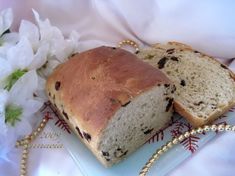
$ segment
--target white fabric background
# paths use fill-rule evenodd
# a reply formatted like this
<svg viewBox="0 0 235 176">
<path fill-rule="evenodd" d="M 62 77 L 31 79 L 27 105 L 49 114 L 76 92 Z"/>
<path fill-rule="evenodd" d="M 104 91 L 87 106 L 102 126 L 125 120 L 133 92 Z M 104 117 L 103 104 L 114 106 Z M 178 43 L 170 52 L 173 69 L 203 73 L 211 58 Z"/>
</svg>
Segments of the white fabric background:
<svg viewBox="0 0 235 176">
<path fill-rule="evenodd" d="M 104 44 L 111 45 L 116 45 L 118 41 L 125 39 L 132 39 L 141 44 L 141 47 L 158 42 L 177 41 L 188 44 L 197 49 L 215 57 L 224 58 L 223 62 L 230 64 L 231 68 L 235 71 L 235 63 L 231 58 L 235 57 L 235 0 L 199 0 L 195 1 L 191 0 L 174 0 L 170 1 L 162 0 L 151 0 L 147 1 L 135 0 L 121 0 L 117 1 L 113 0 L 95 0 L 91 1 L 81 0 L 16 0 L 0 0 L 0 9 L 8 7 L 12 7 L 15 14 L 15 20 L 14 27 L 16 30 L 21 19 L 32 19 L 31 7 L 36 9 L 42 17 L 46 17 L 51 20 L 52 24 L 57 26 L 67 35 L 72 29 L 76 29 L 81 36 L 80 49 L 84 50 Z M 228 133 L 219 137 L 198 152 L 170 174 L 172 176 L 204 175 L 207 176 L 230 176 L 235 175 L 235 134 Z M 31 176 L 52 175 L 79 175 L 78 171 L 72 160 L 65 150 L 58 152 L 54 152 L 49 150 L 41 151 L 32 152 L 32 164 L 30 170 Z M 4 173 L 11 173 L 10 166 L 5 163 L 0 163 L 4 168 Z"/>
</svg>

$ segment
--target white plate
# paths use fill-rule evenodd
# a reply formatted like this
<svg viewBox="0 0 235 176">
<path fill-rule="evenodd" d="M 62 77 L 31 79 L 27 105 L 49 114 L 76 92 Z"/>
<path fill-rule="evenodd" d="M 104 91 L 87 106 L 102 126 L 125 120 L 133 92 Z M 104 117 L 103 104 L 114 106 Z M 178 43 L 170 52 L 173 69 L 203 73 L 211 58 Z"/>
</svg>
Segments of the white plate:
<svg viewBox="0 0 235 176">
<path fill-rule="evenodd" d="M 178 135 L 186 131 L 191 129 L 191 126 L 182 118 L 178 115 L 175 114 L 170 125 L 165 129 L 159 132 L 144 145 L 134 153 L 130 155 L 127 159 L 120 163 L 110 168 L 103 167 L 95 157 L 76 136 L 72 132 L 68 127 L 64 120 L 54 114 L 51 109 L 48 107 L 43 110 L 42 115 L 45 115 L 46 112 L 49 112 L 53 118 L 49 122 L 50 126 L 57 132 L 61 133 L 61 141 L 66 149 L 68 150 L 81 172 L 85 176 L 118 176 L 123 175 L 132 176 L 136 176 L 147 161 L 155 151 L 168 141 L 172 139 L 176 135 Z M 156 175 L 161 176 L 165 175 L 186 159 L 199 148 L 206 144 L 210 140 L 214 138 L 216 134 L 214 132 L 210 132 L 207 134 L 203 134 L 195 136 L 191 136 L 174 147 L 161 157 L 151 169 L 148 175 L 151 176 Z M 234 109 L 232 109 L 218 120 L 214 123 L 216 124 L 220 123 L 235 124 L 235 118 L 233 118 L 235 115 Z"/>
</svg>

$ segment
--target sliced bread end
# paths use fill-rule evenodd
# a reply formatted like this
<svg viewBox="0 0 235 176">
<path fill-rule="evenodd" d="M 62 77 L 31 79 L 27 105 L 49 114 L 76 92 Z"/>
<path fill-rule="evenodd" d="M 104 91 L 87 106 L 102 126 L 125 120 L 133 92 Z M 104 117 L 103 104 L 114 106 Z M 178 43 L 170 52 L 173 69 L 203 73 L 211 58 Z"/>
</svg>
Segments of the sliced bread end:
<svg viewBox="0 0 235 176">
<path fill-rule="evenodd" d="M 193 49 L 189 46 L 175 42 L 170 42 L 167 44 L 157 44 L 150 48 L 141 50 L 137 56 L 152 65 L 160 69 L 175 83 L 177 90 L 174 105 L 176 111 L 183 116 L 195 127 L 207 124 L 211 122 L 235 105 L 235 90 L 234 73 L 230 71 L 227 67 L 213 58 Z"/>
</svg>

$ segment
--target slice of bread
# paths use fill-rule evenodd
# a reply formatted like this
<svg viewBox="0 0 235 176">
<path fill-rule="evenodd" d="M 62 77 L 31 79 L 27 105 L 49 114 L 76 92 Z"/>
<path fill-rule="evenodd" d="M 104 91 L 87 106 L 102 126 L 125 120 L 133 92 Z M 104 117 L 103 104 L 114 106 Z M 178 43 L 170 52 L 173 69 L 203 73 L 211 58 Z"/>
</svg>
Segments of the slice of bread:
<svg viewBox="0 0 235 176">
<path fill-rule="evenodd" d="M 201 126 L 211 122 L 235 105 L 235 81 L 234 83 L 235 75 L 227 67 L 213 58 L 193 49 L 189 46 L 174 42 L 170 42 L 166 44 L 157 44 L 150 48 L 141 50 L 138 54 L 138 57 L 164 72 L 176 85 L 176 95 L 174 103 L 175 110 L 184 117 L 195 127 Z"/>
</svg>

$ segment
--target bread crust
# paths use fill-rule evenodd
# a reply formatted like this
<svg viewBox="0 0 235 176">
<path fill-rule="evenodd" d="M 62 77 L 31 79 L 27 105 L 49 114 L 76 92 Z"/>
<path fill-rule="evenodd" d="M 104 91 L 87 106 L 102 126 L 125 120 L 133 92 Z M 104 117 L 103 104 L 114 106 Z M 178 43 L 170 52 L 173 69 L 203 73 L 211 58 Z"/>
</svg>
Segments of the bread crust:
<svg viewBox="0 0 235 176">
<path fill-rule="evenodd" d="M 141 61 L 133 54 L 122 49 L 102 46 L 76 55 L 71 58 L 65 63 L 56 68 L 54 72 L 49 77 L 46 84 L 47 93 L 49 98 L 62 113 L 65 112 L 69 118 L 72 118 L 74 124 L 81 129 L 89 134 L 93 140 L 94 139 L 98 140 L 98 136 L 105 127 L 110 119 L 118 109 L 127 104 L 134 98 L 143 92 L 146 91 L 159 84 L 170 84 L 171 82 L 162 72 L 150 65 Z"/>
<path fill-rule="evenodd" d="M 235 106 L 235 102 L 232 102 L 222 108 L 221 107 L 221 111 L 216 111 L 212 114 L 211 114 L 209 118 L 205 119 L 194 116 L 181 105 L 178 101 L 174 101 L 174 105 L 175 111 L 185 118 L 194 128 L 203 126 L 204 125 L 212 123 L 215 120 L 228 111 L 233 107 Z"/>
</svg>

